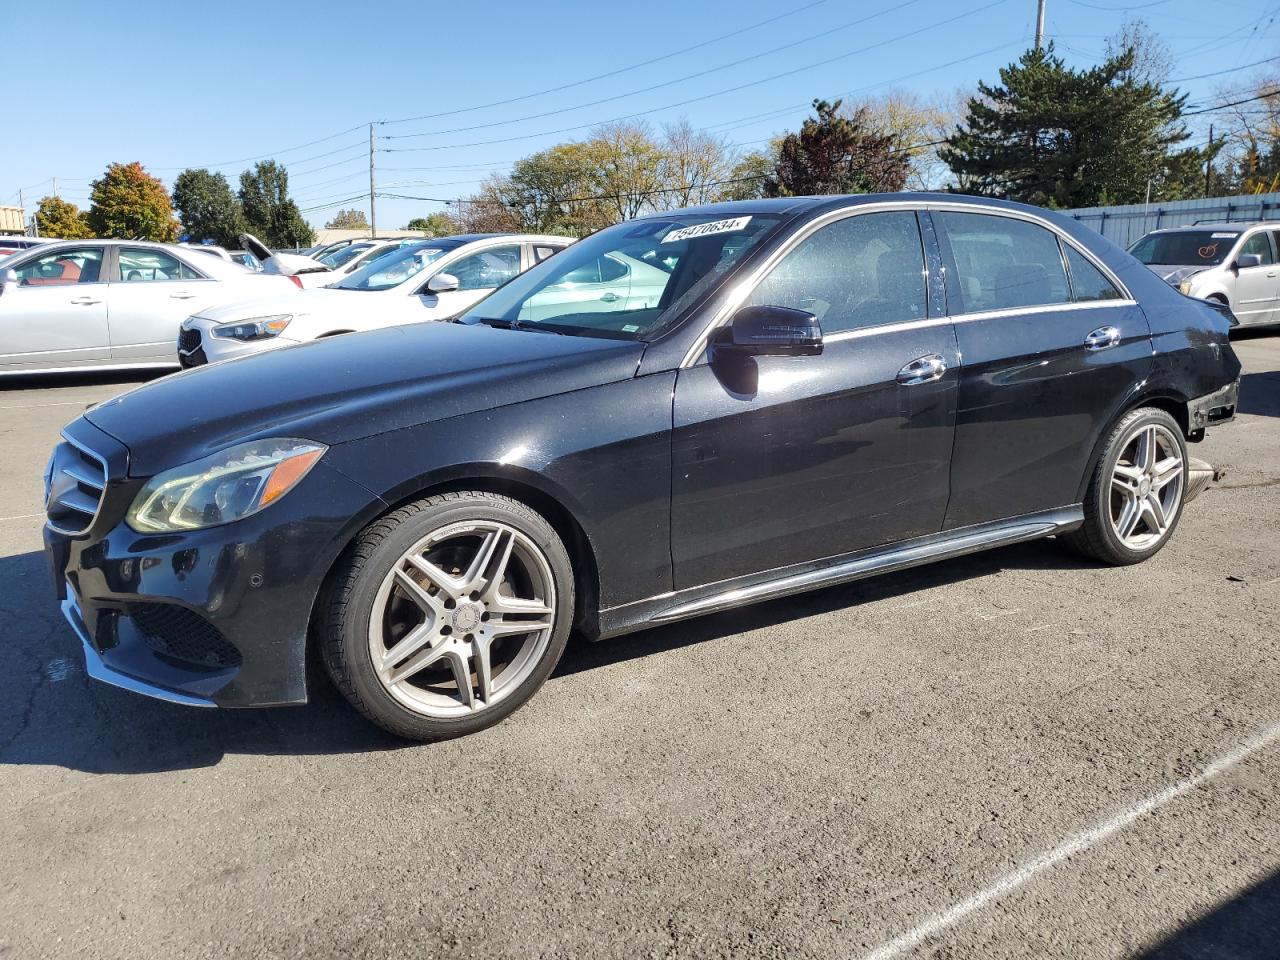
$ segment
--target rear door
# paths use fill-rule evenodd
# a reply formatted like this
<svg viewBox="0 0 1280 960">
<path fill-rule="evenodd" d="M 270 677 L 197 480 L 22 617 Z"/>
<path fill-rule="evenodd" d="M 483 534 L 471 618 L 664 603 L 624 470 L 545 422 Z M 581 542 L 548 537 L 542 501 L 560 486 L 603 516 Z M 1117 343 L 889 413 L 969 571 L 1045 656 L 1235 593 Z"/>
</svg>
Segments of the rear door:
<svg viewBox="0 0 1280 960">
<path fill-rule="evenodd" d="M 103 245 L 87 244 L 28 255 L 24 260 L 7 265 L 17 273 L 18 283 L 6 286 L 0 297 L 0 370 L 56 368 L 105 361 L 110 357 L 107 292 L 103 271 L 105 252 Z"/>
<path fill-rule="evenodd" d="M 940 209 L 932 212 L 947 265 L 948 301 L 963 362 L 946 524 L 948 529 L 1073 505 L 1099 433 L 1153 367 L 1150 331 L 1142 310 L 1094 260 L 1038 222 L 1011 214 Z"/>
<path fill-rule="evenodd" d="M 122 362 L 153 361 L 175 361 L 174 346 L 182 322 L 198 308 L 207 306 L 217 299 L 217 282 L 208 278 L 193 266 L 164 250 L 146 247 L 118 246 L 108 288 L 112 319 L 111 332 L 111 357 Z"/>
<path fill-rule="evenodd" d="M 937 297 L 928 295 L 928 277 L 940 275 L 932 258 L 926 262 L 917 214 L 909 210 L 856 213 L 816 229 L 784 256 L 749 294 L 744 305 L 782 306 L 814 313 L 823 327 L 824 345 L 820 356 L 761 356 L 739 361 L 706 357 L 679 372 L 674 401 L 671 540 L 676 589 L 680 589 L 938 532 L 946 510 L 959 364 L 954 336 Z"/>
<path fill-rule="evenodd" d="M 1280 281 L 1270 231 L 1257 230 L 1246 237 L 1233 255 L 1256 254 L 1262 259 L 1259 266 L 1236 268 L 1235 293 L 1231 306 L 1242 324 L 1267 324 L 1276 320 L 1277 298 L 1280 294 Z"/>
</svg>

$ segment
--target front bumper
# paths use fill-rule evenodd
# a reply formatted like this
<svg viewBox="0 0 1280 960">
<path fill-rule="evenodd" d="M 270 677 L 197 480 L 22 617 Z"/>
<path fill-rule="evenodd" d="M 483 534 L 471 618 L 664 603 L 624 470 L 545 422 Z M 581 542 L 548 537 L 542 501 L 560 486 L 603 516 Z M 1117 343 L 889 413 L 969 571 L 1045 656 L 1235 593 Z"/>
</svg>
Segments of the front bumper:
<svg viewBox="0 0 1280 960">
<path fill-rule="evenodd" d="M 188 321 L 182 326 L 177 347 L 179 364 L 185 369 L 234 358 L 252 355 L 297 344 L 301 342 L 280 336 L 247 342 L 213 336 L 208 326 Z M 198 342 L 192 336 L 193 332 L 199 334 Z"/>
<path fill-rule="evenodd" d="M 82 418 L 68 427 L 68 435 L 101 454 L 112 467 L 98 514 L 84 534 L 70 535 L 46 526 L 43 534 L 51 574 L 65 617 L 84 647 L 88 675 L 126 689 L 186 705 L 244 707 L 305 702 L 307 636 L 312 611 L 326 573 L 353 532 L 380 508 L 380 500 L 321 461 L 290 494 L 261 512 L 232 524 L 179 534 L 141 535 L 125 525 L 124 515 L 143 482 L 119 468 L 124 448 Z"/>
</svg>

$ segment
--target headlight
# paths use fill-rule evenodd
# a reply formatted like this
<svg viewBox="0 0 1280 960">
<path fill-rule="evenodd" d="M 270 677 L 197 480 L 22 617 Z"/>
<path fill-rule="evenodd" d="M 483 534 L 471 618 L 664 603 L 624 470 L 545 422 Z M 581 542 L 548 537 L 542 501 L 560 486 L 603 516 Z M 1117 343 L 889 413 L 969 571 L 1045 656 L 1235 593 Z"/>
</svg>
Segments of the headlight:
<svg viewBox="0 0 1280 960">
<path fill-rule="evenodd" d="M 1179 283 L 1178 288 L 1179 292 L 1185 295 L 1190 295 L 1191 288 L 1192 284 L 1190 279 L 1184 279 Z"/>
<path fill-rule="evenodd" d="M 306 475 L 327 449 L 324 445 L 300 439 L 285 438 L 254 441 L 237 445 L 206 458 L 164 472 L 150 479 L 136 497 L 127 514 L 127 522 L 134 530 L 144 533 L 164 533 L 198 529 L 231 522 L 258 512 L 287 493 Z"/>
<path fill-rule="evenodd" d="M 292 319 L 292 315 L 272 315 L 219 325 L 212 328 L 212 335 L 219 338 L 232 339 L 247 342 L 256 340 L 276 337 L 286 329 Z"/>
</svg>

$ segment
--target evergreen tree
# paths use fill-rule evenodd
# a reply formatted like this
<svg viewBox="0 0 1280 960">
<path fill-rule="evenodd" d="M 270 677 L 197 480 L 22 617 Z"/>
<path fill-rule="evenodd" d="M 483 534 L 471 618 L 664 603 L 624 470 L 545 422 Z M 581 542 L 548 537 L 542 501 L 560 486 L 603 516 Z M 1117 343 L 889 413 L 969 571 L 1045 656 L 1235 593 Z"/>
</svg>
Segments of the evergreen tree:
<svg viewBox="0 0 1280 960">
<path fill-rule="evenodd" d="M 779 145 L 774 175 L 765 181 L 764 196 L 787 196 L 899 191 L 904 188 L 911 159 L 906 151 L 896 149 L 893 136 L 874 132 L 866 110 L 859 110 L 851 117 L 839 115 L 840 100 L 830 103 L 819 99 L 813 102 L 816 117 L 805 120 L 798 134 L 788 134 Z"/>
<path fill-rule="evenodd" d="M 198 243 L 207 240 L 227 248 L 239 247 L 238 235 L 245 230 L 245 219 L 239 203 L 224 175 L 203 169 L 186 169 L 174 180 L 173 201 L 183 227 L 191 242 Z"/>
<path fill-rule="evenodd" d="M 288 174 L 284 167 L 271 160 L 257 163 L 254 168 L 241 173 L 239 196 L 244 215 L 251 232 L 269 247 L 305 247 L 313 242 L 313 232 L 302 216 L 296 204 L 288 195 Z"/>
</svg>

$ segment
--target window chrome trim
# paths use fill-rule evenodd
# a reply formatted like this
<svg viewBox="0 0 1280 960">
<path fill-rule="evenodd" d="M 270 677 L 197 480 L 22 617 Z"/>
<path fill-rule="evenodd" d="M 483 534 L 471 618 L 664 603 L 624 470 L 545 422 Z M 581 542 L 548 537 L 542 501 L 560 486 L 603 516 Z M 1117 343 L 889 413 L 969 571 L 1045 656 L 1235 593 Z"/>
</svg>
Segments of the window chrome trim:
<svg viewBox="0 0 1280 960">
<path fill-rule="evenodd" d="M 864 214 L 899 210 L 964 212 L 1003 216 L 1033 223 L 1047 229 L 1064 244 L 1068 244 L 1099 270 L 1123 294 L 1120 299 L 1099 301 L 1069 302 L 1048 305 L 954 314 L 864 327 L 824 336 L 824 342 L 837 342 L 875 334 L 1019 314 L 1098 308 L 1104 306 L 1136 306 L 1137 302 L 1127 287 L 1106 264 L 1076 242 L 1061 227 L 1033 213 L 982 204 L 939 201 L 919 201 L 901 200 L 862 204 L 831 211 L 807 223 L 790 237 L 748 276 L 739 282 L 681 359 L 679 370 L 693 366 L 706 351 L 710 338 L 746 300 L 774 267 L 803 241 L 824 227 L 841 220 Z"/>
</svg>

